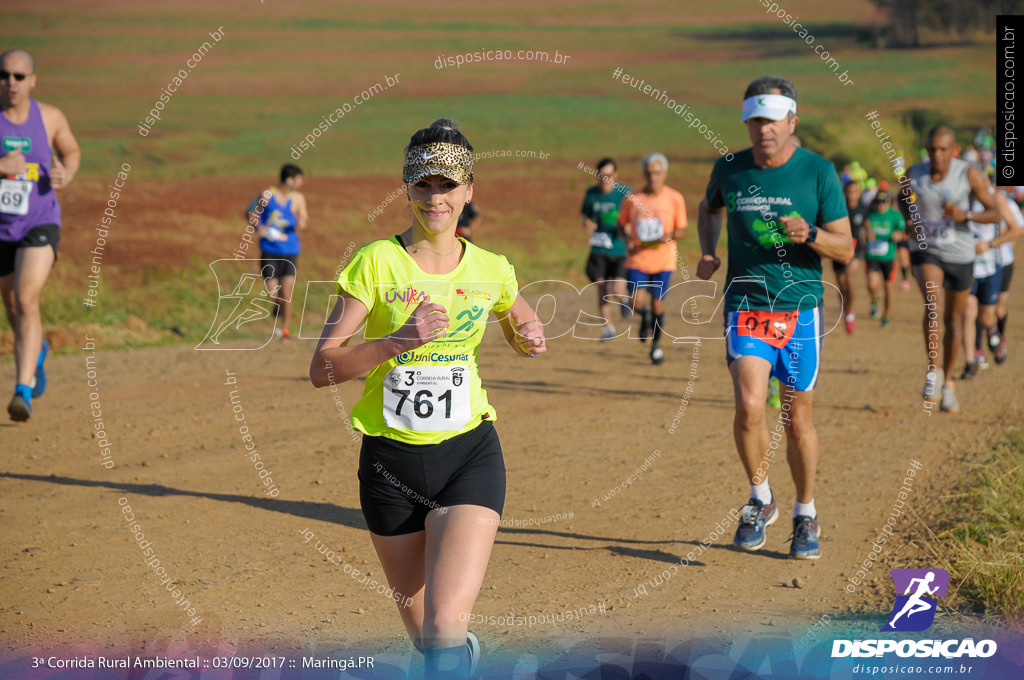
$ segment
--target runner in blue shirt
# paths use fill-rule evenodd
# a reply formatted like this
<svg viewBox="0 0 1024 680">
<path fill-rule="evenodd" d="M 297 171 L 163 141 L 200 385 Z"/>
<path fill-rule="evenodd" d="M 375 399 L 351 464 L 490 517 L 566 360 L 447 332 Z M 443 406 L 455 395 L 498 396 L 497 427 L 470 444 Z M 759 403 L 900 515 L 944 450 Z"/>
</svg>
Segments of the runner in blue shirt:
<svg viewBox="0 0 1024 680">
<path fill-rule="evenodd" d="M 297 165 L 286 164 L 281 168 L 279 185 L 268 188 L 258 200 L 255 208 L 249 215 L 250 223 L 259 225 L 261 257 L 260 269 L 269 291 L 277 305 L 276 314 L 282 321 L 274 333 L 285 343 L 290 342 L 291 299 L 296 273 L 297 258 L 300 252 L 300 245 L 297 231 L 307 229 L 308 215 L 305 197 L 299 192 L 304 182 L 302 171 Z"/>
</svg>

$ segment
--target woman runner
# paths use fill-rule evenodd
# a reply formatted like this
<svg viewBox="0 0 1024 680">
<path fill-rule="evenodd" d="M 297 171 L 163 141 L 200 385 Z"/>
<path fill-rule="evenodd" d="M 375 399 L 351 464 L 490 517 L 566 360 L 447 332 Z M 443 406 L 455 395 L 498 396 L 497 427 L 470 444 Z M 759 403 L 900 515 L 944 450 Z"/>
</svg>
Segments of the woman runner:
<svg viewBox="0 0 1024 680">
<path fill-rule="evenodd" d="M 543 325 L 519 293 L 514 270 L 505 257 L 479 248 L 455 235 L 459 215 L 473 197 L 473 148 L 454 121 L 441 119 L 414 134 L 406 148 L 403 173 L 413 218 L 411 227 L 389 239 L 377 241 L 360 250 L 338 278 L 339 299 L 328 320 L 311 363 L 310 378 L 316 388 L 344 382 L 369 372 L 362 397 L 352 412 L 353 425 L 364 434 L 359 463 L 360 502 L 372 541 L 390 586 L 413 604 L 398 609 L 413 644 L 424 653 L 427 677 L 467 677 L 474 671 L 480 643 L 467 629 L 469 615 L 480 590 L 496 534 L 505 495 L 505 466 L 493 421 L 497 418 L 482 387 L 477 365 L 478 350 L 491 310 L 495 313 L 507 342 L 521 355 L 531 357 L 546 351 Z M 348 342 L 365 321 L 365 342 L 351 347 Z"/>
</svg>

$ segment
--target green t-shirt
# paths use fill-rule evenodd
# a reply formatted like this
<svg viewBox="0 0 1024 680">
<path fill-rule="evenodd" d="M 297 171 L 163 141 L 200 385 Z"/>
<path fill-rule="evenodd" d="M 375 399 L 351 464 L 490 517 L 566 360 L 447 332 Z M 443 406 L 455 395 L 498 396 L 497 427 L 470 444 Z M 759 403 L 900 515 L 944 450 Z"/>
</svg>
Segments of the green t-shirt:
<svg viewBox="0 0 1024 680">
<path fill-rule="evenodd" d="M 731 161 L 721 158 L 714 164 L 705 198 L 710 209 L 727 208 L 728 262 L 725 298 L 725 311 L 753 310 L 800 311 L 820 306 L 823 294 L 821 258 L 808 244 L 791 244 L 779 216 L 801 216 L 814 227 L 848 216 L 840 180 L 832 164 L 821 156 L 798 147 L 785 165 L 777 168 L 763 168 L 756 165 L 750 148 L 738 152 Z"/>
<path fill-rule="evenodd" d="M 597 228 L 590 240 L 591 252 L 595 254 L 626 257 L 627 253 L 627 247 L 625 242 L 618 233 L 617 224 L 622 201 L 632 191 L 627 187 L 616 184 L 612 191 L 608 193 L 602 193 L 600 185 L 589 188 L 586 192 L 581 210 L 581 215 L 597 223 Z"/>
<path fill-rule="evenodd" d="M 479 348 L 491 311 L 500 314 L 510 309 L 518 296 L 518 285 L 513 267 L 504 256 L 492 253 L 460 239 L 466 245 L 463 258 L 452 272 L 445 274 L 425 274 L 395 237 L 374 242 L 357 252 L 338 278 L 338 287 L 362 303 L 368 311 L 364 332 L 367 341 L 388 336 L 401 327 L 422 300 L 439 303 L 446 309 L 451 324 L 443 337 L 384 362 L 370 371 L 361 398 L 352 411 L 353 427 L 368 435 L 385 437 L 413 444 L 435 444 L 477 427 L 482 419 L 496 420 L 496 414 L 481 383 L 477 363 Z"/>
<path fill-rule="evenodd" d="M 865 259 L 892 263 L 896 255 L 896 248 L 893 238 L 895 231 L 905 231 L 905 222 L 901 213 L 890 206 L 885 213 L 870 212 L 866 219 L 870 224 L 870 229 L 874 236 L 874 240 L 866 242 Z"/>
</svg>

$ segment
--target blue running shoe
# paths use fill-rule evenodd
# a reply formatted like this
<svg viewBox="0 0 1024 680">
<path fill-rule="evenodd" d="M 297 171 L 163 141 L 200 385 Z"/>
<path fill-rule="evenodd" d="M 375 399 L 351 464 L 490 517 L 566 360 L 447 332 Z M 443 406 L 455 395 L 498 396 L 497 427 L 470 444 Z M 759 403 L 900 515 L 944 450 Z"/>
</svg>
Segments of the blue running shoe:
<svg viewBox="0 0 1024 680">
<path fill-rule="evenodd" d="M 740 521 L 733 542 L 735 546 L 748 551 L 755 551 L 761 548 L 766 542 L 766 527 L 772 525 L 777 519 L 779 514 L 777 506 L 772 495 L 772 500 L 767 504 L 752 498 L 742 509 Z"/>
<path fill-rule="evenodd" d="M 8 412 L 11 419 L 16 422 L 23 422 L 28 421 L 32 413 L 32 408 L 30 404 L 30 397 L 23 393 L 17 390 L 8 407 Z M 29 388 L 20 386 L 21 389 L 27 390 Z"/>
<path fill-rule="evenodd" d="M 797 515 L 793 520 L 793 533 L 791 540 L 790 558 L 799 559 L 818 559 L 821 554 L 818 538 L 820 534 L 819 522 L 817 517 L 813 518 L 805 515 Z"/>
<path fill-rule="evenodd" d="M 32 398 L 36 398 L 40 397 L 45 393 L 47 386 L 47 376 L 44 366 L 44 362 L 47 356 L 49 348 L 49 344 L 45 338 L 42 342 L 42 346 L 37 364 L 34 383 L 32 387 Z"/>
</svg>

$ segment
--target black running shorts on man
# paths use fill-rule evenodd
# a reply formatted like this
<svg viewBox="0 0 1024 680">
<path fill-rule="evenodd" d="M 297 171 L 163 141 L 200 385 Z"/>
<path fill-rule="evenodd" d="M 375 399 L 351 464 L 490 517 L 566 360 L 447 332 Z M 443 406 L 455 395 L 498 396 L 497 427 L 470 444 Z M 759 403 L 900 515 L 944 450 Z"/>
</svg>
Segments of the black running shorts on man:
<svg viewBox="0 0 1024 680">
<path fill-rule="evenodd" d="M 61 233 L 59 225 L 54 224 L 46 224 L 31 228 L 20 240 L 11 242 L 0 241 L 0 278 L 14 273 L 16 267 L 17 251 L 22 248 L 31 247 L 40 247 L 49 245 L 52 249 L 56 260 Z"/>
</svg>

